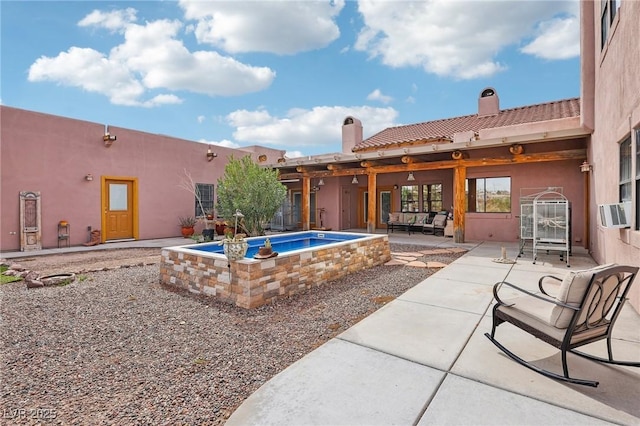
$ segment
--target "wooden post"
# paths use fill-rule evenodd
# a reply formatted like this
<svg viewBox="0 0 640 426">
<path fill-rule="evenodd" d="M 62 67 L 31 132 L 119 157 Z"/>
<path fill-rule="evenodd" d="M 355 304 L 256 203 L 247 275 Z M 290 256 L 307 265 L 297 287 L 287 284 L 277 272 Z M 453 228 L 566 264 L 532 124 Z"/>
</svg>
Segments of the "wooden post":
<svg viewBox="0 0 640 426">
<path fill-rule="evenodd" d="M 377 213 L 376 209 L 377 201 L 377 187 L 376 180 L 377 176 L 375 172 L 369 171 L 368 178 L 368 204 L 367 227 L 367 233 L 375 233 L 376 227 L 376 222 Z"/>
<path fill-rule="evenodd" d="M 464 243 L 465 241 L 464 229 L 465 225 L 465 190 L 466 170 L 465 166 L 460 165 L 454 168 L 454 180 L 453 184 L 454 206 L 454 210 L 453 214 L 454 220 L 454 243 Z"/>
<path fill-rule="evenodd" d="M 301 211 L 302 230 L 306 231 L 310 229 L 310 185 L 311 179 L 307 176 L 303 176 L 302 179 L 302 213 Z"/>
</svg>

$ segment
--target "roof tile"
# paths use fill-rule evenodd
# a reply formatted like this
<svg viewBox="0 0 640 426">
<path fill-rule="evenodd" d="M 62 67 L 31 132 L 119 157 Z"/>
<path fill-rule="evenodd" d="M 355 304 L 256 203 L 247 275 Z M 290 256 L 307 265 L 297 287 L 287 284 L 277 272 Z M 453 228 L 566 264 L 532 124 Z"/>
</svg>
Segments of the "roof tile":
<svg viewBox="0 0 640 426">
<path fill-rule="evenodd" d="M 485 116 L 469 115 L 420 123 L 387 128 L 358 144 L 352 150 L 356 152 L 370 149 L 381 148 L 407 142 L 425 141 L 442 138 L 449 139 L 453 138 L 454 133 L 500 127 L 580 116 L 580 98 L 573 98 L 563 100 L 502 110 L 496 115 Z"/>
</svg>

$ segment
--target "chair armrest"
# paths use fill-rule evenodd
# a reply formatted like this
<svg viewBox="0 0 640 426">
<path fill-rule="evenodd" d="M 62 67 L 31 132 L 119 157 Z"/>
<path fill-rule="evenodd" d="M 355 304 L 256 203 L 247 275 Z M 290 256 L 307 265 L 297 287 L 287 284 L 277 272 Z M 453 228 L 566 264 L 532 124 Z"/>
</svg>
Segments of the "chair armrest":
<svg viewBox="0 0 640 426">
<path fill-rule="evenodd" d="M 511 306 L 514 304 L 509 304 L 500 299 L 498 295 L 498 292 L 503 285 L 510 287 L 528 295 L 552 304 L 559 306 L 565 307 L 576 311 L 581 308 L 562 303 L 556 300 L 536 294 L 505 281 L 501 281 L 494 284 L 493 289 L 493 295 L 497 302 L 501 305 L 507 306 Z"/>
<path fill-rule="evenodd" d="M 552 275 L 546 275 L 544 276 L 543 276 L 539 279 L 538 286 L 541 292 L 546 295 L 551 296 L 551 295 L 547 293 L 543 287 L 543 281 L 546 279 L 552 279 L 557 281 L 562 282 L 562 279 Z"/>
</svg>

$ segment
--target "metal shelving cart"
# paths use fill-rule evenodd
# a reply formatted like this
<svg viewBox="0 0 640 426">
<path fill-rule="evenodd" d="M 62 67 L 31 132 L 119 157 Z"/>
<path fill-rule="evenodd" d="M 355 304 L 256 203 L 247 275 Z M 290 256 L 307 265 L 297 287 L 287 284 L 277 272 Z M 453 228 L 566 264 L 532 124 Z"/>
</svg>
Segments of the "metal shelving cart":
<svg viewBox="0 0 640 426">
<path fill-rule="evenodd" d="M 555 191 L 544 191 L 536 196 L 533 201 L 533 262 L 535 265 L 539 251 L 544 250 L 547 252 L 554 251 L 559 251 L 561 260 L 565 260 L 568 268 L 570 266 L 569 257 L 571 253 L 571 210 L 569 200 L 562 194 Z"/>
</svg>

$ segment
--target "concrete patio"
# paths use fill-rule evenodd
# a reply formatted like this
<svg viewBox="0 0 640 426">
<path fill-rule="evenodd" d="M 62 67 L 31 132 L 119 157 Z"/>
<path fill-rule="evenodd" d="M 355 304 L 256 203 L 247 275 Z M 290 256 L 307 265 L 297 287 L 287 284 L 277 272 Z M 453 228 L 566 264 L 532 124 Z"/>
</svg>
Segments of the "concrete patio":
<svg viewBox="0 0 640 426">
<path fill-rule="evenodd" d="M 517 364 L 500 352 L 483 334 L 491 329 L 492 284 L 503 279 L 535 290 L 539 276 L 547 274 L 562 276 L 570 270 L 585 269 L 595 265 L 589 255 L 573 251 L 570 269 L 556 255 L 540 256 L 535 266 L 527 252 L 513 264 L 496 262 L 505 243 L 484 243 L 458 245 L 470 249 L 467 254 L 433 275 L 398 298 L 278 374 L 247 399 L 228 420 L 227 425 L 288 425 L 491 424 L 511 425 L 640 424 L 640 406 L 637 395 L 640 388 L 640 373 L 639 369 L 603 365 L 572 355 L 568 356 L 570 372 L 577 377 L 592 378 L 601 381 L 598 389 L 565 384 L 544 377 Z M 561 372 L 559 351 L 506 323 L 497 329 L 496 336 L 509 347 L 537 365 Z M 620 359 L 640 360 L 640 316 L 627 304 L 615 330 L 614 355 Z M 585 351 L 606 354 L 604 341 L 585 346 Z M 453 246 L 451 239 L 429 237 L 429 245 Z M 415 242 L 425 236 L 392 236 L 394 242 Z M 507 245 L 507 258 L 516 259 L 518 245 Z"/>
</svg>

